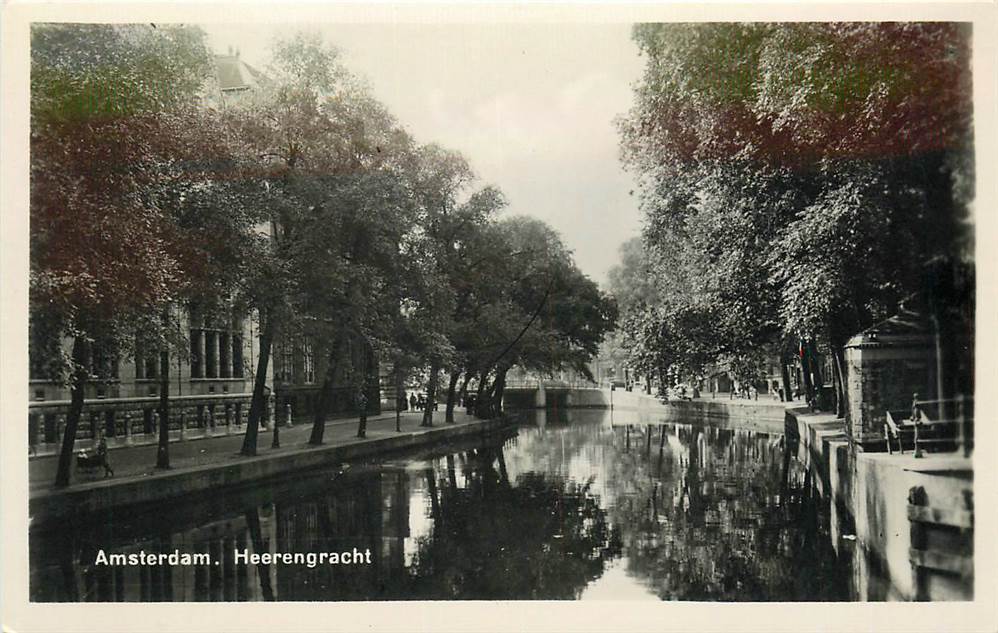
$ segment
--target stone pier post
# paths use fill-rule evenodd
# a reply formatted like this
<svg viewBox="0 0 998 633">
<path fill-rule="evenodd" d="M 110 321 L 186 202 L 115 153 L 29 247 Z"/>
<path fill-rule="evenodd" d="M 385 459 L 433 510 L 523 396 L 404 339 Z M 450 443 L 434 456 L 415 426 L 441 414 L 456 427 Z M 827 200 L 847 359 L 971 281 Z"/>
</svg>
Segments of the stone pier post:
<svg viewBox="0 0 998 633">
<path fill-rule="evenodd" d="M 131 410 L 127 410 L 123 412 L 123 417 L 125 428 L 125 432 L 124 443 L 127 445 L 131 445 L 133 443 L 132 432 L 132 428 L 133 416 Z"/>
</svg>

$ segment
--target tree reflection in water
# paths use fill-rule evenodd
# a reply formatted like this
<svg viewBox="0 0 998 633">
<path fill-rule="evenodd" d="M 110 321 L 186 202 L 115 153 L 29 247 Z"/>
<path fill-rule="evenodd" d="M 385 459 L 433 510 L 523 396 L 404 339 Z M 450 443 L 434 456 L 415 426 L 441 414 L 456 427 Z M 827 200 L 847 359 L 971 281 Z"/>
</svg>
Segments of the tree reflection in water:
<svg viewBox="0 0 998 633">
<path fill-rule="evenodd" d="M 626 430 L 623 450 L 612 459 L 610 477 L 616 482 L 628 482 L 628 494 L 608 510 L 615 525 L 621 526 L 628 570 L 665 600 L 765 601 L 842 600 L 850 598 L 849 570 L 836 557 L 822 523 L 824 514 L 808 474 L 791 456 L 778 438 L 740 430 L 661 425 L 660 452 L 654 465 L 643 455 L 627 452 Z M 666 460 L 665 433 L 672 431 L 677 441 L 671 446 L 679 459 Z"/>
<path fill-rule="evenodd" d="M 440 517 L 430 535 L 419 539 L 417 553 L 410 571 L 412 578 L 410 597 L 416 599 L 576 599 L 588 584 L 602 574 L 607 563 L 620 554 L 620 542 L 597 498 L 590 492 L 591 482 L 576 482 L 538 472 L 526 472 L 513 483 L 508 480 L 503 452 L 500 448 L 475 451 L 470 478 L 466 487 L 446 486 L 440 495 Z"/>
</svg>

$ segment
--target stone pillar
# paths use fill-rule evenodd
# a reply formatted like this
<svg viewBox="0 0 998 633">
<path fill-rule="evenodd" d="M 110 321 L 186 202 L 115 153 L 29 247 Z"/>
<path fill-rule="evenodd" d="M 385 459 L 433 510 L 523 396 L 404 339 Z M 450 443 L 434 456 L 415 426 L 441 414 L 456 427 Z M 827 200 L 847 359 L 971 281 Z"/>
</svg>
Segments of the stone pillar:
<svg viewBox="0 0 998 633">
<path fill-rule="evenodd" d="M 132 422 L 133 420 L 132 411 L 128 410 L 124 410 L 122 415 L 125 427 L 125 434 L 124 441 L 126 445 L 130 445 L 133 443 L 132 434 Z"/>
<path fill-rule="evenodd" d="M 56 415 L 55 439 L 55 443 L 57 447 L 61 446 L 66 425 L 66 415 L 61 413 Z"/>
<path fill-rule="evenodd" d="M 215 405 L 210 403 L 207 407 L 207 421 L 205 427 L 205 435 L 210 436 L 214 434 L 215 422 L 215 418 L 214 411 Z"/>
<path fill-rule="evenodd" d="M 206 341 L 207 337 L 204 329 L 201 329 L 198 341 L 198 352 L 200 355 L 200 377 L 205 378 L 207 375 L 207 368 Z"/>
</svg>

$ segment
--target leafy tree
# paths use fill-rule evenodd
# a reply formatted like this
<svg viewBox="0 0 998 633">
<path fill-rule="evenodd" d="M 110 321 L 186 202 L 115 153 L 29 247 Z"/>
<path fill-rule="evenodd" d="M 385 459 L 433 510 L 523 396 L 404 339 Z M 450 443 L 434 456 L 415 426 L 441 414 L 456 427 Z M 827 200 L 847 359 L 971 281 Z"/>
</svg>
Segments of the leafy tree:
<svg viewBox="0 0 998 633">
<path fill-rule="evenodd" d="M 368 93 L 364 85 L 339 64 L 338 51 L 324 44 L 319 36 L 301 34 L 275 43 L 267 80 L 247 98 L 226 107 L 226 119 L 262 188 L 258 204 L 273 230 L 270 247 L 264 250 L 244 283 L 247 304 L 257 309 L 261 323 L 259 363 L 242 454 L 255 455 L 259 425 L 266 406 L 265 383 L 266 369 L 280 324 L 287 334 L 302 330 L 304 317 L 327 333 L 334 317 L 330 306 L 343 296 L 339 283 L 321 312 L 315 286 L 316 274 L 334 275 L 342 282 L 349 261 L 334 262 L 335 254 L 314 244 L 315 230 L 356 222 L 358 195 L 370 192 L 367 172 L 387 162 L 381 150 L 405 136 L 388 114 Z M 340 336 L 333 336 L 326 351 L 330 358 L 323 383 L 329 386 L 336 364 L 331 357 L 342 353 Z M 323 390 L 315 421 L 313 443 L 321 443 L 328 389 Z M 351 231 L 350 237 L 338 236 L 338 244 L 362 238 L 363 231 Z M 322 273 L 311 269 L 323 254 L 327 255 Z M 348 297 L 362 296 L 362 287 L 357 285 L 345 292 Z M 324 225 L 330 214 L 344 213 L 329 226 Z M 350 335 L 361 336 L 361 345 L 369 346 L 355 327 Z"/>
<path fill-rule="evenodd" d="M 894 312 L 901 300 L 921 291 L 922 264 L 937 256 L 971 257 L 966 205 L 972 196 L 971 127 L 968 31 L 960 25 L 934 23 L 825 23 L 817 24 L 748 24 L 638 25 L 633 35 L 648 63 L 631 112 L 619 122 L 626 164 L 639 176 L 642 205 L 647 219 L 643 239 L 658 286 L 678 288 L 647 308 L 642 330 L 660 332 L 642 339 L 674 363 L 696 366 L 678 343 L 685 338 L 733 367 L 753 367 L 764 344 L 788 339 L 827 346 L 836 357 L 839 412 L 844 411 L 841 348 L 849 334 Z M 709 323 L 715 346 L 685 319 L 670 324 L 669 316 L 691 310 Z"/>
<path fill-rule="evenodd" d="M 107 362 L 133 346 L 136 329 L 151 332 L 161 350 L 161 364 L 167 369 L 171 327 L 167 322 L 168 307 L 203 279 L 192 245 L 203 235 L 204 224 L 178 224 L 177 192 L 208 183 L 211 177 L 196 167 L 224 150 L 209 112 L 198 106 L 210 63 L 200 30 L 180 26 L 159 28 L 131 25 L 37 25 L 32 32 L 31 177 L 31 309 L 36 328 L 57 341 L 64 336 L 72 338 L 72 353 L 56 357 L 57 375 L 70 385 L 71 404 L 60 454 L 56 486 L 69 485 L 73 450 L 86 387 L 100 358 Z M 164 315 L 158 325 L 148 315 Z"/>
</svg>

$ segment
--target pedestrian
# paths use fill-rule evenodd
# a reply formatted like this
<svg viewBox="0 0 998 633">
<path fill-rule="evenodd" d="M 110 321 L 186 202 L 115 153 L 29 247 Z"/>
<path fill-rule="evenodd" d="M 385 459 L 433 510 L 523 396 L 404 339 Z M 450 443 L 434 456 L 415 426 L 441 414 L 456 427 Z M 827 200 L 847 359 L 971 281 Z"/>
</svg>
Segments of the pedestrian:
<svg viewBox="0 0 998 633">
<path fill-rule="evenodd" d="M 95 453 L 99 464 L 103 466 L 105 477 L 114 476 L 114 471 L 109 462 L 109 453 L 104 432 L 99 432 L 98 441 Z"/>
<path fill-rule="evenodd" d="M 410 394 L 409 398 L 409 402 L 411 410 L 415 411 L 417 408 L 418 401 L 417 400 L 416 394 L 412 393 L 414 394 Z"/>
</svg>

